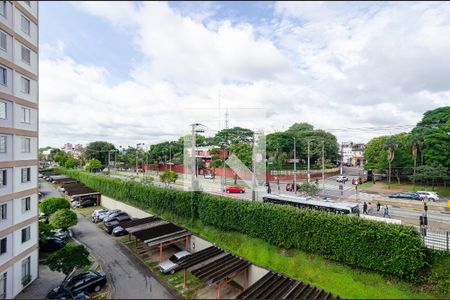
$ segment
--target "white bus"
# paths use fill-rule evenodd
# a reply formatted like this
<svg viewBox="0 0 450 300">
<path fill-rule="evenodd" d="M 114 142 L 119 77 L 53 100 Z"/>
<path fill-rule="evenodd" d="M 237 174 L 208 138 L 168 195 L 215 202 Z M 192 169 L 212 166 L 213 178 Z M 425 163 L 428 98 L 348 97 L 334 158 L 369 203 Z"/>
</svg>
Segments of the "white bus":
<svg viewBox="0 0 450 300">
<path fill-rule="evenodd" d="M 275 195 L 269 194 L 264 196 L 263 197 L 263 202 L 270 203 L 294 206 L 300 208 L 306 208 L 331 212 L 338 214 L 350 214 L 359 215 L 359 208 L 358 204 L 350 202 L 338 202 L 326 199 L 315 199 L 311 197 L 302 197 L 287 195 Z"/>
</svg>

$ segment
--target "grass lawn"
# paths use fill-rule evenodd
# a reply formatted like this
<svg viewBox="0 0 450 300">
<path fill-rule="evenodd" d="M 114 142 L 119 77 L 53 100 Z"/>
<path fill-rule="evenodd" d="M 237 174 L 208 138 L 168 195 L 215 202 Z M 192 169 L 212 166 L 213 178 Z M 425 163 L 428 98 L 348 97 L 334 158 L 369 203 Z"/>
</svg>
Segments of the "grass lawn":
<svg viewBox="0 0 450 300">
<path fill-rule="evenodd" d="M 103 206 L 92 206 L 94 207 L 77 208 L 76 211 L 77 211 L 83 215 L 85 217 L 89 219 L 91 218 L 92 214 L 95 210 L 101 209 L 105 209 L 104 208 Z"/>
<path fill-rule="evenodd" d="M 258 265 L 284 273 L 292 277 L 315 285 L 344 298 L 379 298 L 383 299 L 390 298 L 449 298 L 450 294 L 440 294 L 436 292 L 426 290 L 395 278 L 384 276 L 378 273 L 355 268 L 327 260 L 320 256 L 293 249 L 282 251 L 278 248 L 260 239 L 250 237 L 241 233 L 221 231 L 212 227 L 203 225 L 199 220 L 194 223 L 171 216 L 162 216 L 187 228 L 221 247 L 249 260 Z M 441 278 L 443 273 L 450 281 L 450 274 L 445 269 L 437 272 Z M 450 256 L 447 261 L 450 263 Z"/>
</svg>

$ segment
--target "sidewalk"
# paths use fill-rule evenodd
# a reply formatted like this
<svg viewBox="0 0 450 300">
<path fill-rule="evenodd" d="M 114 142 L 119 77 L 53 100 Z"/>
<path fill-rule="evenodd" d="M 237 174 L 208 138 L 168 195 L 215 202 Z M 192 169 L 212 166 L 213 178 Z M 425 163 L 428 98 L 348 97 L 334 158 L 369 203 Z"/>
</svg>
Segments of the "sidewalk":
<svg viewBox="0 0 450 300">
<path fill-rule="evenodd" d="M 64 280 L 65 276 L 63 273 L 51 271 L 46 265 L 39 264 L 39 277 L 34 281 L 26 288 L 19 294 L 17 295 L 15 299 L 45 299 L 48 292 L 52 289 L 57 287 Z"/>
</svg>

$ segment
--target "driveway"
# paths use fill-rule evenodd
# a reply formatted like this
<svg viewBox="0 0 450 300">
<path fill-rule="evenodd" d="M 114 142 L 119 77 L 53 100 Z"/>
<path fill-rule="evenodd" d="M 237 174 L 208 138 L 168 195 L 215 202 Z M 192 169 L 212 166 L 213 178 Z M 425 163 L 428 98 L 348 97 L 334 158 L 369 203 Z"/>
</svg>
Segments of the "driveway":
<svg viewBox="0 0 450 300">
<path fill-rule="evenodd" d="M 95 258 L 102 266 L 107 275 L 112 288 L 112 298 L 119 299 L 174 299 L 179 297 L 170 290 L 155 279 L 153 273 L 123 245 L 80 214 L 78 214 L 78 224 L 72 228 L 74 238 L 84 244 Z M 50 184 L 44 180 L 40 179 L 39 182 L 41 186 L 40 190 L 45 194 L 43 198 L 52 197 L 61 197 L 61 194 Z M 62 280 L 57 280 L 58 283 Z"/>
<path fill-rule="evenodd" d="M 78 224 L 73 229 L 74 238 L 81 242 L 89 249 L 96 259 L 103 266 L 103 270 L 107 273 L 109 281 L 112 286 L 112 298 L 119 299 L 172 299 L 179 298 L 158 281 L 154 277 L 151 271 L 123 245 L 84 217 L 78 214 Z"/>
</svg>

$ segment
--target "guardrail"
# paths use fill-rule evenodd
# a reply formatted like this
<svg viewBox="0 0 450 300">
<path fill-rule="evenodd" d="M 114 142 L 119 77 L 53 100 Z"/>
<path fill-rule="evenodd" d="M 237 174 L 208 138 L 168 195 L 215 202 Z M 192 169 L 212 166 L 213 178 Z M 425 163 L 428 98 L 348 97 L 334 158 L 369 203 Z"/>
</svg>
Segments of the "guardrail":
<svg viewBox="0 0 450 300">
<path fill-rule="evenodd" d="M 450 251 L 450 232 L 438 231 L 432 231 L 426 230 L 425 235 L 423 232 L 422 234 L 422 238 L 426 247 L 432 249 L 439 250 Z"/>
</svg>

